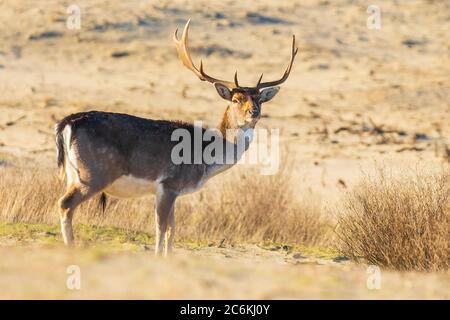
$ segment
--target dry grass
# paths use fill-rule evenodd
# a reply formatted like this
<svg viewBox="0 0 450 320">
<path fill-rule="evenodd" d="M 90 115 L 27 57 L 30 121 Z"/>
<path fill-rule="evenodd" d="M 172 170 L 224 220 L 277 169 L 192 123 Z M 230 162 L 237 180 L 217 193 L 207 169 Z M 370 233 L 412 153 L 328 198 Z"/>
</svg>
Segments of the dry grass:
<svg viewBox="0 0 450 320">
<path fill-rule="evenodd" d="M 372 264 L 400 270 L 436 271 L 448 269 L 450 256 L 450 176 L 448 171 L 443 171 L 439 174 L 395 177 L 387 177 L 383 171 L 376 178 L 366 178 L 346 197 L 344 213 L 340 215 L 339 222 L 338 235 L 341 241 L 341 250 L 347 256 L 357 260 L 361 258 Z"/>
<path fill-rule="evenodd" d="M 237 243 L 241 242 L 254 243 L 264 242 L 309 245 L 318 245 L 327 244 L 332 229 L 328 219 L 321 213 L 319 201 L 308 199 L 297 201 L 291 187 L 292 183 L 286 170 L 274 176 L 263 176 L 251 169 L 235 168 L 208 184 L 204 190 L 198 193 L 178 198 L 176 206 L 177 232 L 176 237 L 180 240 L 198 241 L 208 243 Z M 55 170 L 34 168 L 30 169 L 7 167 L 2 167 L 0 173 L 2 177 L 0 184 L 0 222 L 22 222 L 54 224 L 58 223 L 57 199 L 64 193 L 65 186 L 58 178 Z M 78 208 L 75 215 L 75 223 L 118 227 L 129 230 L 154 232 L 153 197 L 132 200 L 118 200 L 110 198 L 104 215 L 95 199 L 89 201 Z"/>
</svg>

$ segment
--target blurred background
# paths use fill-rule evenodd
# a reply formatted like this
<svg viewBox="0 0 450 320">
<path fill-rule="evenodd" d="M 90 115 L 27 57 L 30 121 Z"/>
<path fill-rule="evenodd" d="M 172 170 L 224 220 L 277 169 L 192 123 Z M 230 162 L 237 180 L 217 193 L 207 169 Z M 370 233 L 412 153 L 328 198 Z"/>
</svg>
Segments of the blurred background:
<svg viewBox="0 0 450 320">
<path fill-rule="evenodd" d="M 263 107 L 262 128 L 280 128 L 283 142 L 295 157 L 295 173 L 302 182 L 300 187 L 317 192 L 331 192 L 350 183 L 374 160 L 387 161 L 395 167 L 412 161 L 433 162 L 448 158 L 450 82 L 449 78 L 450 54 L 450 3 L 446 1 L 378 1 L 376 5 L 380 11 L 380 29 L 368 29 L 368 1 L 184 1 L 136 1 L 116 2 L 96 1 L 0 1 L 0 8 L 0 111 L 0 152 L 25 159 L 54 158 L 52 127 L 56 121 L 73 112 L 95 109 L 128 113 L 151 118 L 177 119 L 189 121 L 202 120 L 211 125 L 219 123 L 226 104 L 210 84 L 200 81 L 178 61 L 172 38 L 175 29 L 183 27 L 188 18 L 192 19 L 190 37 L 193 59 L 197 65 L 202 58 L 207 71 L 218 77 L 231 79 L 236 69 L 243 85 L 254 85 L 262 71 L 266 80 L 278 78 L 284 70 L 289 58 L 292 33 L 296 35 L 299 51 L 291 76 L 276 99 Z M 80 8 L 80 29 L 67 29 L 67 21 L 74 12 L 67 11 L 72 3 Z"/>
<path fill-rule="evenodd" d="M 202 59 L 207 72 L 218 78 L 231 79 L 238 69 L 240 84 L 253 86 L 262 72 L 266 81 L 280 78 L 289 60 L 292 36 L 296 35 L 299 51 L 290 76 L 275 99 L 263 106 L 259 128 L 279 129 L 281 142 L 280 177 L 256 177 L 255 170 L 240 168 L 219 176 L 201 193 L 189 197 L 179 203 L 180 239 L 196 243 L 186 254 L 205 256 L 207 261 L 218 253 L 208 246 L 223 248 L 232 243 L 266 241 L 328 246 L 334 242 L 325 230 L 331 226 L 319 219 L 323 206 L 334 212 L 340 197 L 356 186 L 365 174 L 383 166 L 389 172 L 414 172 L 418 168 L 434 171 L 449 163 L 450 153 L 450 2 L 445 0 L 405 0 L 387 1 L 339 0 L 187 1 L 181 0 L 137 1 L 76 0 L 70 1 L 0 0 L 0 221 L 46 223 L 54 226 L 19 229 L 14 224 L 0 227 L 0 244 L 16 244 L 27 239 L 60 243 L 55 202 L 65 189 L 57 177 L 53 125 L 71 113 L 92 110 L 121 112 L 149 118 L 191 121 L 202 120 L 211 126 L 218 125 L 226 106 L 211 84 L 202 82 L 179 61 L 172 38 L 175 30 L 191 19 L 190 46 L 195 64 Z M 270 297 L 311 297 L 302 288 L 314 279 L 316 297 L 358 297 L 365 294 L 365 270 L 355 266 L 326 269 L 330 277 L 317 280 L 316 268 L 283 270 L 278 261 L 296 264 L 295 251 L 278 244 L 273 246 L 282 256 L 252 247 L 244 250 L 224 249 L 222 259 L 234 258 L 235 264 L 229 275 L 221 261 L 206 277 L 201 274 L 203 261 L 191 266 L 192 277 L 170 277 L 191 262 L 187 257 L 174 264 L 158 261 L 151 265 L 165 275 L 142 270 L 146 257 L 103 265 L 103 253 L 81 253 L 85 265 L 100 262 L 91 278 L 94 291 L 84 292 L 85 296 L 115 296 L 108 286 L 95 287 L 98 274 L 107 273 L 121 296 L 126 289 L 139 287 L 147 276 L 160 283 L 161 296 L 150 290 L 145 297 L 185 297 L 192 287 L 199 286 L 190 297 Z M 141 200 L 135 202 L 113 202 L 109 216 L 98 216 L 94 203 L 82 210 L 76 219 L 84 223 L 153 232 L 151 201 Z M 2 261 L 11 272 L 0 278 L 0 284 L 22 296 L 24 287 L 40 296 L 42 286 L 48 286 L 56 298 L 67 295 L 58 282 L 49 287 L 44 277 L 33 283 L 33 274 L 16 273 L 24 252 L 7 250 Z M 448 285 L 433 276 L 418 281 L 423 285 L 435 283 L 430 290 L 412 290 L 398 278 L 391 278 L 391 291 L 383 291 L 380 296 L 390 297 L 397 292 L 409 297 L 417 292 L 448 297 Z M 150 238 L 103 232 L 80 227 L 77 231 L 78 238 L 96 243 L 118 238 L 133 242 L 144 239 L 134 249 L 146 251 Z M 54 251 L 32 252 L 36 262 L 35 273 L 47 270 Z M 67 22 L 74 15 L 73 6 L 80 9 L 80 28 L 67 28 Z M 121 278 L 130 263 L 143 273 L 130 273 L 117 285 L 117 271 Z M 448 243 L 444 226 L 440 252 L 447 252 Z M 73 256 L 66 252 L 56 265 L 71 263 Z M 379 11 L 379 28 L 372 28 L 374 9 Z M 19 281 L 22 277 L 30 281 L 18 286 L 8 285 L 11 279 Z M 244 277 L 249 291 L 236 290 Z M 320 291 L 331 283 L 336 284 L 335 291 Z M 265 264 L 267 260 L 274 271 L 268 278 Z M 321 251 L 318 257 L 338 258 Z M 255 261 L 261 263 L 257 269 L 247 267 Z M 389 207 L 397 210 L 395 196 Z M 239 197 L 249 190 L 257 190 L 246 197 Z M 225 275 L 225 280 L 217 280 L 217 274 Z M 417 254 L 411 250 L 411 262 Z M 377 199 L 386 198 L 381 192 Z"/>
</svg>

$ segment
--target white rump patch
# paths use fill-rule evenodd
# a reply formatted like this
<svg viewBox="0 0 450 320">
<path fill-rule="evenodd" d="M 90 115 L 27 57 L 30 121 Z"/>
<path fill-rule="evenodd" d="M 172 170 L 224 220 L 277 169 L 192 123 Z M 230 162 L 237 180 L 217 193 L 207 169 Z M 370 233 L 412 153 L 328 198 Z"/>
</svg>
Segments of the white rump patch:
<svg viewBox="0 0 450 320">
<path fill-rule="evenodd" d="M 78 174 L 77 159 L 76 155 L 73 149 L 70 148 L 70 144 L 72 131 L 70 125 L 66 125 L 62 133 L 65 149 L 66 156 L 67 156 L 65 164 L 65 169 L 67 180 L 67 185 L 69 186 L 73 184 L 80 184 L 80 179 Z"/>
</svg>

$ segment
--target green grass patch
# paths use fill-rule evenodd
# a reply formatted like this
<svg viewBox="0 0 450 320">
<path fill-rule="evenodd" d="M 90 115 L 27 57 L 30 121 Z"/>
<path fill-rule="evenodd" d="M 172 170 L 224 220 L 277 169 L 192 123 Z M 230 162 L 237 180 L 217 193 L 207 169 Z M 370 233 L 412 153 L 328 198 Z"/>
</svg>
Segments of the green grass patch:
<svg viewBox="0 0 450 320">
<path fill-rule="evenodd" d="M 74 225 L 74 234 L 76 243 L 80 243 L 83 245 L 114 249 L 136 249 L 141 248 L 146 245 L 154 245 L 154 237 L 148 233 L 108 226 L 100 226 L 80 224 Z M 0 238 L 6 238 L 14 240 L 21 244 L 36 242 L 62 244 L 63 242 L 60 231 L 59 225 L 20 223 L 8 223 L 4 222 L 0 224 Z M 199 249 L 210 246 L 210 243 L 206 241 L 196 241 L 192 239 L 183 239 L 183 241 L 177 243 L 181 246 L 190 249 Z"/>
<path fill-rule="evenodd" d="M 83 243 L 101 243 L 111 245 L 129 244 L 144 245 L 154 243 L 153 238 L 147 233 L 111 227 L 101 226 L 94 226 L 79 224 L 74 226 L 74 230 L 76 241 Z M 56 225 L 19 223 L 0 223 L 0 238 L 7 238 L 16 240 L 19 242 L 25 242 L 42 241 L 47 243 L 58 242 L 62 242 L 60 231 L 60 227 Z"/>
<path fill-rule="evenodd" d="M 129 250 L 133 251 L 142 250 L 145 245 L 154 245 L 154 237 L 148 233 L 108 226 L 97 226 L 93 225 L 77 224 L 74 228 L 75 239 L 78 244 L 98 249 L 99 256 L 111 250 Z M 21 244 L 37 243 L 63 245 L 63 241 L 61 235 L 59 225 L 19 223 L 10 223 L 4 222 L 0 224 L 0 239 L 9 239 Z M 305 256 L 331 260 L 339 257 L 340 255 L 336 249 L 326 247 L 294 245 L 283 243 L 267 242 L 259 245 L 263 249 L 267 250 L 284 252 L 288 254 L 293 253 L 300 253 Z M 177 239 L 176 244 L 177 246 L 192 250 L 198 250 L 207 247 L 215 246 L 210 242 L 191 239 Z"/>
<path fill-rule="evenodd" d="M 280 251 L 284 252 L 288 254 L 293 253 L 299 253 L 305 256 L 323 259 L 327 259 L 332 260 L 342 257 L 342 255 L 337 249 L 329 247 L 309 246 L 294 244 L 293 245 L 284 243 L 265 242 L 259 245 L 262 249 L 273 251 Z"/>
</svg>

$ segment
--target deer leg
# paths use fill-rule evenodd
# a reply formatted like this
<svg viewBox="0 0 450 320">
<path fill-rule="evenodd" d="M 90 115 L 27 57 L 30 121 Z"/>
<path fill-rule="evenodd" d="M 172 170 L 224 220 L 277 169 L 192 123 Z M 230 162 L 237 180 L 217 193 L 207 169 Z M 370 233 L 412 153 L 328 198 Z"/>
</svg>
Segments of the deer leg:
<svg viewBox="0 0 450 320">
<path fill-rule="evenodd" d="M 165 238 L 165 255 L 166 257 L 172 254 L 172 250 L 174 238 L 175 230 L 175 220 L 174 211 L 174 207 L 173 205 L 172 209 L 169 214 L 168 221 L 168 227 L 166 231 Z"/>
<path fill-rule="evenodd" d="M 64 196 L 60 198 L 58 202 L 60 215 L 61 230 L 64 242 L 68 246 L 73 246 L 74 238 L 73 234 L 72 221 L 75 209 L 78 205 L 92 197 L 96 192 L 88 187 L 84 186 L 71 185 L 68 189 Z"/>
<path fill-rule="evenodd" d="M 73 236 L 72 220 L 74 211 L 74 209 L 60 209 L 60 217 L 61 231 L 64 243 L 69 247 L 73 246 L 74 237 Z"/>
<path fill-rule="evenodd" d="M 155 216 L 156 234 L 155 251 L 155 255 L 158 256 L 162 254 L 165 237 L 170 221 L 170 217 L 173 212 L 174 203 L 176 198 L 176 194 L 172 191 L 161 188 L 162 189 L 158 191 L 156 199 Z"/>
</svg>

